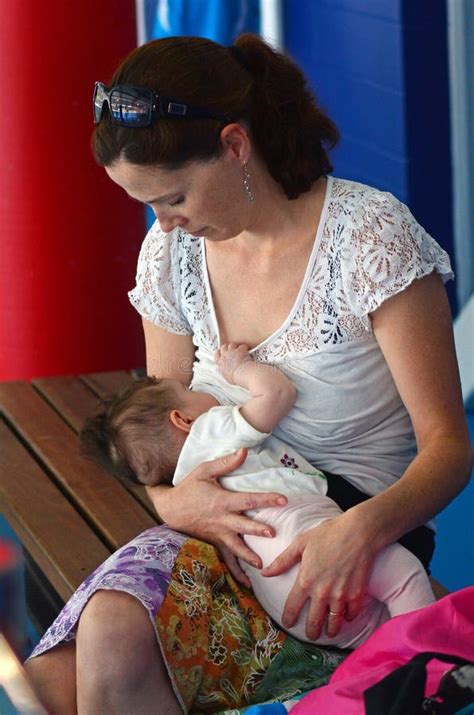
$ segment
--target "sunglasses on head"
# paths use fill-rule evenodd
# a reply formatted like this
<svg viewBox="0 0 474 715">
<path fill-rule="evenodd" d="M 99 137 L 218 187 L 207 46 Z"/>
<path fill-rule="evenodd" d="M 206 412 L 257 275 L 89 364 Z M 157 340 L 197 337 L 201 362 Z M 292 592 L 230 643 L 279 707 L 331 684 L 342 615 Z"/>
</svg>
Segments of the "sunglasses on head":
<svg viewBox="0 0 474 715">
<path fill-rule="evenodd" d="M 122 126 L 137 127 L 147 127 L 160 118 L 206 118 L 219 119 L 229 121 L 225 115 L 217 112 L 175 101 L 161 95 L 148 88 L 129 85 L 116 85 L 109 89 L 101 82 L 96 82 L 93 94 L 93 107 L 94 123 L 98 124 L 102 118 L 104 103 L 107 103 L 110 115 L 114 122 Z"/>
</svg>

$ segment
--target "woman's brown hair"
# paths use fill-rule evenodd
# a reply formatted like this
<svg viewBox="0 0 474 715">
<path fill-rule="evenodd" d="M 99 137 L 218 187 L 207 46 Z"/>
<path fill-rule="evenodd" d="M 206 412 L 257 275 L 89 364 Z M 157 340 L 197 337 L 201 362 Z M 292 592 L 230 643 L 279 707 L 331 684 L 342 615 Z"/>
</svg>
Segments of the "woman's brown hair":
<svg viewBox="0 0 474 715">
<path fill-rule="evenodd" d="M 152 41 L 134 50 L 124 61 L 112 78 L 110 85 L 125 84 L 148 87 L 177 101 L 212 110 L 229 117 L 229 121 L 242 121 L 247 125 L 255 148 L 265 163 L 271 176 L 282 186 L 288 198 L 292 199 L 310 189 L 315 180 L 333 170 L 326 151 L 337 143 L 338 131 L 334 123 L 317 104 L 302 72 L 290 58 L 274 50 L 256 35 L 242 34 L 231 49 L 204 38 L 190 37 L 174 37 Z M 218 156 L 220 151 L 220 133 L 225 124 L 222 120 L 177 118 L 159 119 L 147 128 L 123 127 L 113 123 L 108 112 L 104 111 L 102 119 L 95 129 L 92 139 L 93 152 L 99 165 L 110 166 L 119 158 L 138 165 L 159 165 L 170 169 L 181 167 L 188 161 L 209 159 Z"/>
</svg>

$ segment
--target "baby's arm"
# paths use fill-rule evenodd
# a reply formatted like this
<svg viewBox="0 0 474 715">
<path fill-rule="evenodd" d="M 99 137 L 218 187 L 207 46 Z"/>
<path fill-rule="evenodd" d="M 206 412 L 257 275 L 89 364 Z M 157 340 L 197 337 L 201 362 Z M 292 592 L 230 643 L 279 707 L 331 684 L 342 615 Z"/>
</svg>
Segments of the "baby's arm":
<svg viewBox="0 0 474 715">
<path fill-rule="evenodd" d="M 227 381 L 247 389 L 251 395 L 251 399 L 239 409 L 243 417 L 256 429 L 269 434 L 293 405 L 296 397 L 296 390 L 292 382 L 280 370 L 273 366 L 256 362 L 250 357 L 247 345 L 230 343 L 224 345 L 216 352 L 215 357 L 218 368 Z"/>
</svg>

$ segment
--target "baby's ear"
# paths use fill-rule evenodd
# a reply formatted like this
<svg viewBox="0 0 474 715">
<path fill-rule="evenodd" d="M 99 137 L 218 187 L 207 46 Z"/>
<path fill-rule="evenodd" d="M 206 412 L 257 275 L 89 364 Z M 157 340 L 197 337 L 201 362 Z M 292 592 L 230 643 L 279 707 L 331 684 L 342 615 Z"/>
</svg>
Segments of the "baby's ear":
<svg viewBox="0 0 474 715">
<path fill-rule="evenodd" d="M 190 432 L 194 419 L 187 415 L 182 411 L 177 409 L 173 409 L 169 414 L 169 418 L 172 424 L 179 429 L 186 432 Z"/>
</svg>

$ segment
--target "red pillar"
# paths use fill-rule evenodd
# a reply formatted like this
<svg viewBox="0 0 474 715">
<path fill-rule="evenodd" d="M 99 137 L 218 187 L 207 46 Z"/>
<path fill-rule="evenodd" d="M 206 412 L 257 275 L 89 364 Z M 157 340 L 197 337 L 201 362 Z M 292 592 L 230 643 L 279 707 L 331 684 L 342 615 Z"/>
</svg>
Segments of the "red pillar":
<svg viewBox="0 0 474 715">
<path fill-rule="evenodd" d="M 111 0 L 68 2 L 63 0 L 0 2 L 0 65 L 2 69 L 0 127 L 0 379 L 28 378 L 34 376 L 131 367 L 144 364 L 140 318 L 129 305 L 126 293 L 133 285 L 136 260 L 144 229 L 143 210 L 124 195 L 95 163 L 90 150 L 92 123 L 91 96 L 94 80 L 108 81 L 118 62 L 136 45 L 134 3 L 130 0 Z"/>
</svg>

